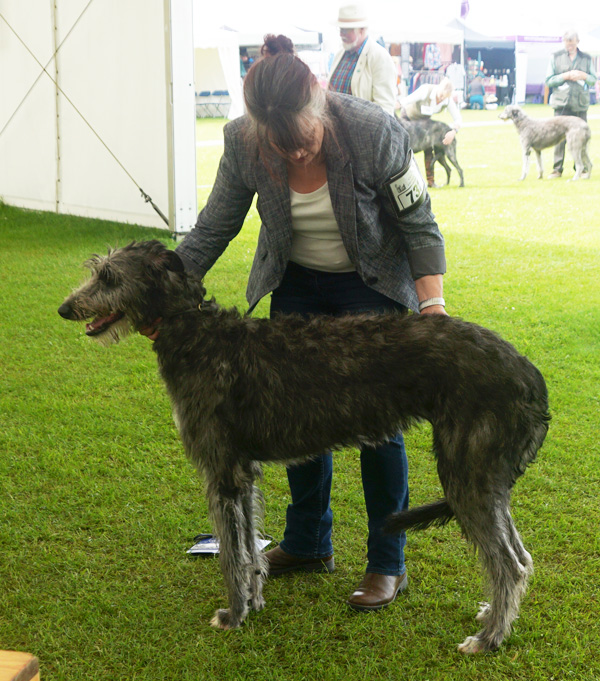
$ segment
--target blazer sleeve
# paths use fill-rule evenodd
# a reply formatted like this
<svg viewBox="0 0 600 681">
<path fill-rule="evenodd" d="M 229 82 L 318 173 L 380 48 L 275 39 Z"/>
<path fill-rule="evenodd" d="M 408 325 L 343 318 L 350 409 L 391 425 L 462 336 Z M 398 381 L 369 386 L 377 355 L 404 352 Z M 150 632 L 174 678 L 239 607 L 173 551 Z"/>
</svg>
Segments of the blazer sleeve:
<svg viewBox="0 0 600 681">
<path fill-rule="evenodd" d="M 407 253 L 413 279 L 428 275 L 445 273 L 446 267 L 444 240 L 431 209 L 431 203 L 429 194 L 419 208 L 399 218 L 395 213 L 386 189 L 386 184 L 401 170 L 409 156 L 410 150 L 409 138 L 400 124 L 394 119 L 390 117 L 382 121 L 374 140 L 374 174 L 378 194 L 386 220 L 396 224 L 398 229 L 402 232 L 407 248 Z"/>
<path fill-rule="evenodd" d="M 203 277 L 225 250 L 230 241 L 239 233 L 252 203 L 254 192 L 245 178 L 239 157 L 242 152 L 241 139 L 243 132 L 239 125 L 232 131 L 229 124 L 224 128 L 224 152 L 219 165 L 215 183 L 205 206 L 199 215 L 195 227 L 183 240 L 177 248 L 177 253 L 181 256 L 185 266 Z"/>
</svg>

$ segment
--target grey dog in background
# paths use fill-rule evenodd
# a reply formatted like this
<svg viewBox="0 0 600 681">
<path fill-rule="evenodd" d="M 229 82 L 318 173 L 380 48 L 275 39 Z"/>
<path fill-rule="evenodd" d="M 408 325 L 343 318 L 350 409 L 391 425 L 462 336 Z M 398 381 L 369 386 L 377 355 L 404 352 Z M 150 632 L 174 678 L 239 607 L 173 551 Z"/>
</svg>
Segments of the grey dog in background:
<svg viewBox="0 0 600 681">
<path fill-rule="evenodd" d="M 418 420 L 427 420 L 433 425 L 433 447 L 445 496 L 442 500 L 390 516 L 388 530 L 394 532 L 457 520 L 466 538 L 477 548 L 490 583 L 491 599 L 477 614 L 484 628 L 458 646 L 466 654 L 496 649 L 511 629 L 533 565 L 512 521 L 509 506 L 511 488 L 541 447 L 549 426 L 546 385 L 539 371 L 509 344 L 487 329 L 443 315 L 366 315 L 339 317 L 319 316 L 307 320 L 294 316 L 281 316 L 272 320 L 251 318 L 207 300 L 202 282 L 187 275 L 177 254 L 156 240 L 132 244 L 88 261 L 92 276 L 59 307 L 59 315 L 73 321 L 87 321 L 86 334 L 111 343 L 162 318 L 154 347 L 186 453 L 205 477 L 209 510 L 221 546 L 220 563 L 228 590 L 229 608 L 218 610 L 210 624 L 221 629 L 238 628 L 250 610 L 264 607 L 262 588 L 267 566 L 256 545 L 257 481 L 263 462 L 296 463 L 331 448 L 380 442 Z"/>
<path fill-rule="evenodd" d="M 538 179 L 543 179 L 543 168 L 541 150 L 555 145 L 566 139 L 568 149 L 574 160 L 576 172 L 571 180 L 589 179 L 593 165 L 587 151 L 588 144 L 591 138 L 591 130 L 586 122 L 575 116 L 558 116 L 548 119 L 534 119 L 526 115 L 518 105 L 509 105 L 498 115 L 501 120 L 512 120 L 518 132 L 523 152 L 523 165 L 520 180 L 524 180 L 528 173 L 530 153 L 532 149 L 536 152 L 538 171 Z"/>
</svg>

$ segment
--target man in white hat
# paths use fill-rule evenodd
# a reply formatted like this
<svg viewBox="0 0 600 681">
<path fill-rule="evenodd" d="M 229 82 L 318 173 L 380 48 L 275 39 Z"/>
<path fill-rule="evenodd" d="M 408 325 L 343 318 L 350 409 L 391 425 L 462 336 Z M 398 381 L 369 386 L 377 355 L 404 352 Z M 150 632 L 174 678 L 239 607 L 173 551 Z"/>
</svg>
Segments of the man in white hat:
<svg viewBox="0 0 600 681">
<path fill-rule="evenodd" d="M 377 103 L 389 114 L 394 115 L 395 104 L 397 95 L 397 70 L 389 52 L 368 35 L 368 19 L 364 6 L 359 4 L 349 4 L 341 6 L 336 24 L 339 28 L 343 47 L 334 58 L 329 78 L 329 88 L 338 92 L 349 94 Z"/>
</svg>

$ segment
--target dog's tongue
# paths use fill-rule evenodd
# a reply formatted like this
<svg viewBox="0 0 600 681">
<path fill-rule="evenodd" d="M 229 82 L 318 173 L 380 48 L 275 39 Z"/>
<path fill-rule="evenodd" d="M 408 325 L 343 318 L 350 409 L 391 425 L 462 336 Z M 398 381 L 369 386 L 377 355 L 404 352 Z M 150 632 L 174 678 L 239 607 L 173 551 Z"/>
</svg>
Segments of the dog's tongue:
<svg viewBox="0 0 600 681">
<path fill-rule="evenodd" d="M 98 334 L 104 330 L 113 323 L 118 320 L 123 316 L 122 313 L 115 313 L 105 317 L 96 319 L 86 325 L 86 335 L 92 336 Z"/>
</svg>

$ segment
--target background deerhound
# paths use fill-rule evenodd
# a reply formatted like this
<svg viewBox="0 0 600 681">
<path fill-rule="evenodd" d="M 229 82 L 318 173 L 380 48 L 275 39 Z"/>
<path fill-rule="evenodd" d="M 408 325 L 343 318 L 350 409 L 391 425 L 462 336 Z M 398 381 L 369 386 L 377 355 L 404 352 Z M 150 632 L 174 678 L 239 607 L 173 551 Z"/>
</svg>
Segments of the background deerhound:
<svg viewBox="0 0 600 681">
<path fill-rule="evenodd" d="M 587 147 L 591 137 L 591 130 L 586 122 L 575 116 L 558 116 L 548 119 L 534 119 L 527 116 L 518 105 L 509 105 L 498 115 L 501 120 L 512 120 L 517 129 L 523 152 L 523 165 L 520 180 L 524 180 L 528 173 L 531 148 L 536 152 L 538 171 L 538 180 L 543 178 L 543 168 L 541 150 L 557 144 L 566 139 L 568 149 L 574 160 L 576 172 L 571 180 L 589 179 L 593 165 L 587 151 Z"/>
<path fill-rule="evenodd" d="M 448 145 L 443 144 L 444 137 L 452 128 L 444 122 L 427 118 L 410 120 L 405 116 L 398 116 L 397 119 L 409 134 L 411 148 L 415 154 L 428 148 L 433 150 L 433 166 L 437 160 L 444 167 L 447 176 L 445 184 L 449 184 L 451 175 L 451 169 L 446 159 L 448 159 L 456 169 L 460 178 L 460 187 L 464 187 L 464 173 L 457 159 L 457 145 L 456 138 Z"/>
<path fill-rule="evenodd" d="M 335 447 L 379 443 L 417 420 L 426 419 L 433 425 L 433 444 L 445 499 L 395 515 L 389 519 L 389 531 L 446 523 L 455 516 L 466 538 L 476 546 L 489 578 L 492 599 L 478 613 L 484 627 L 458 647 L 465 654 L 495 649 L 510 631 L 533 564 L 514 526 L 509 509 L 510 489 L 535 456 L 546 435 L 549 417 L 545 383 L 539 371 L 513 347 L 486 329 L 443 315 L 320 316 L 308 320 L 288 315 L 271 320 L 250 318 L 206 300 L 203 284 L 187 275 L 177 254 L 156 241 L 133 243 L 87 262 L 93 276 L 62 303 L 59 312 L 65 319 L 87 321 L 86 333 L 108 343 L 163 318 L 154 347 L 188 457 L 205 475 L 209 509 L 221 547 L 220 562 L 229 593 L 229 608 L 218 610 L 211 623 L 222 630 L 240 626 L 250 608 L 258 610 L 265 606 L 261 591 L 266 567 L 255 545 L 256 479 L 260 477 L 262 462 L 296 462 Z"/>
</svg>

